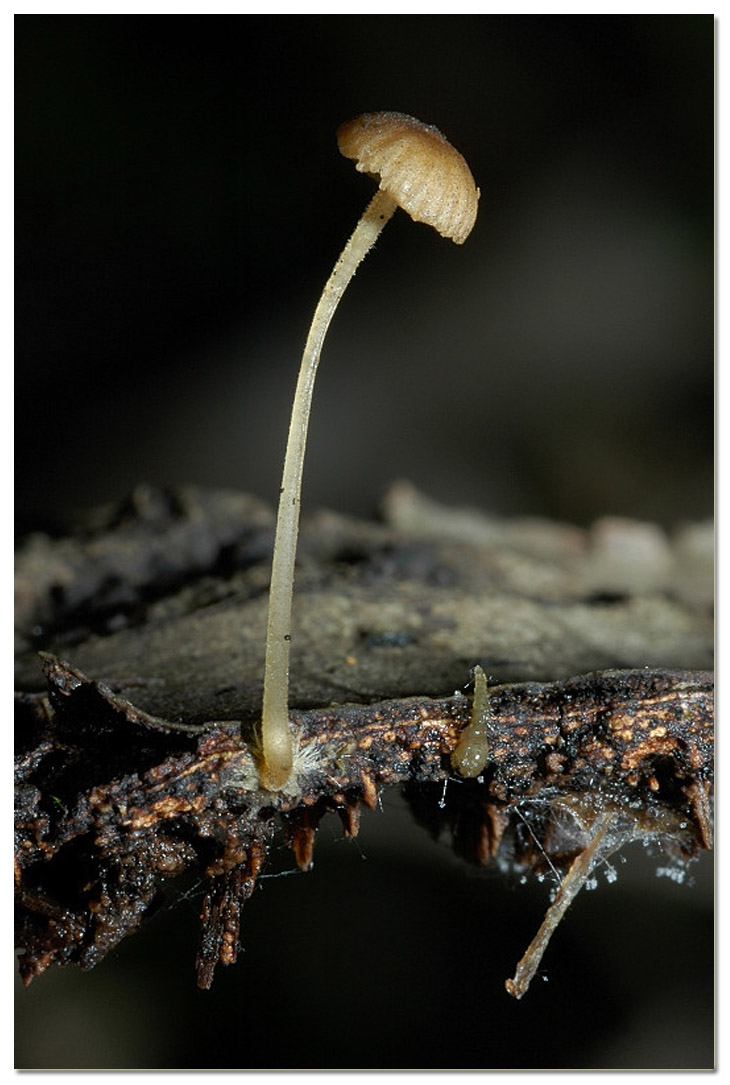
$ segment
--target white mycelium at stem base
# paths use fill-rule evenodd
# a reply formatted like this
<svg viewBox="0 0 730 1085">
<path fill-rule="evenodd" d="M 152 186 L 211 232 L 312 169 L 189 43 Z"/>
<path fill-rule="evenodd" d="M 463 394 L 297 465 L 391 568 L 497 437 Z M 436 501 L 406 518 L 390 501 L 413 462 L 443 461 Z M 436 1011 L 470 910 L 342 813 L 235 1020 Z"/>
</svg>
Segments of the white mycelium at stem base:
<svg viewBox="0 0 730 1085">
<path fill-rule="evenodd" d="M 259 781 L 267 790 L 277 790 L 285 785 L 291 773 L 293 758 L 293 742 L 288 716 L 288 685 L 291 627 L 292 592 L 298 532 L 301 487 L 308 426 L 316 371 L 327 330 L 339 301 L 359 265 L 398 206 L 395 200 L 384 191 L 379 191 L 368 206 L 330 276 L 315 312 L 303 355 L 292 411 L 278 509 L 270 588 L 261 732 L 262 762 Z"/>
<path fill-rule="evenodd" d="M 406 210 L 414 220 L 427 223 L 460 245 L 474 227 L 479 195 L 467 163 L 438 130 L 402 113 L 383 112 L 360 115 L 338 129 L 338 147 L 344 156 L 355 160 L 357 169 L 379 178 L 379 191 L 371 201 L 337 263 L 317 306 L 303 355 L 292 412 L 278 510 L 270 590 L 259 758 L 259 774 L 261 787 L 274 792 L 285 787 L 292 773 L 294 746 L 288 715 L 288 697 L 292 599 L 303 465 L 315 375 L 327 329 L 341 297 L 359 265 L 398 206 Z"/>
</svg>

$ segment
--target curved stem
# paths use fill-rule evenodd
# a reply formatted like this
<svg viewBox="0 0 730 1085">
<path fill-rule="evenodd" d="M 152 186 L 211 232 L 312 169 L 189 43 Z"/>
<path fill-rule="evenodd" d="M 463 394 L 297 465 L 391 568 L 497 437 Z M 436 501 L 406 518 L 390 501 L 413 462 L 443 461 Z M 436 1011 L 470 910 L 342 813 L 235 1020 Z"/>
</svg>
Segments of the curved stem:
<svg viewBox="0 0 730 1085">
<path fill-rule="evenodd" d="M 286 783 L 292 771 L 293 745 L 288 716 L 288 690 L 293 582 L 299 522 L 301 486 L 308 425 L 315 377 L 324 339 L 338 303 L 359 265 L 396 209 L 397 203 L 383 191 L 379 191 L 368 206 L 336 264 L 316 308 L 302 358 L 292 411 L 281 485 L 271 575 L 265 663 L 261 739 L 260 782 L 268 790 L 280 790 Z"/>
</svg>

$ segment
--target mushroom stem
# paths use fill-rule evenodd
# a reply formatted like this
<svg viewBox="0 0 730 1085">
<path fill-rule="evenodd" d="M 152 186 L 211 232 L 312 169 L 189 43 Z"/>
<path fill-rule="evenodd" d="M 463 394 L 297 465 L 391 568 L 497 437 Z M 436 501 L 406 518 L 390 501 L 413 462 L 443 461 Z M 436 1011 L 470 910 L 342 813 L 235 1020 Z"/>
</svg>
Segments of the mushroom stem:
<svg viewBox="0 0 730 1085">
<path fill-rule="evenodd" d="M 335 266 L 316 308 L 303 354 L 293 404 L 280 493 L 273 554 L 269 599 L 261 730 L 260 783 L 266 790 L 276 791 L 285 786 L 291 774 L 293 762 L 293 743 L 288 714 L 288 691 L 293 583 L 299 523 L 302 474 L 315 377 L 326 333 L 339 301 L 361 262 L 399 205 L 387 192 L 379 190 L 369 204 Z"/>
</svg>

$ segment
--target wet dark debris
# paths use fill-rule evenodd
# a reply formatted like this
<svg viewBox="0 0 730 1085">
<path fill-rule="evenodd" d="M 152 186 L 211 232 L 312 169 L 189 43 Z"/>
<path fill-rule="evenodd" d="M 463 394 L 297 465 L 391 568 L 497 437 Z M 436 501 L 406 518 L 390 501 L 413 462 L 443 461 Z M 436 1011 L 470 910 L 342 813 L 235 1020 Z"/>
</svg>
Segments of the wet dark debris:
<svg viewBox="0 0 730 1085">
<path fill-rule="evenodd" d="M 336 813 L 347 835 L 357 835 L 360 806 L 375 808 L 384 788 L 402 788 L 419 823 L 470 862 L 560 873 L 564 880 L 538 934 L 507 987 L 517 998 L 524 994 L 553 929 L 594 867 L 629 841 L 652 840 L 682 868 L 712 843 L 713 721 L 712 628 L 706 604 L 676 577 L 674 596 L 664 585 L 644 594 L 624 587 L 602 616 L 596 598 L 615 589 L 615 566 L 603 587 L 589 537 L 555 525 L 533 527 L 481 538 L 439 538 L 430 520 L 421 561 L 418 540 L 391 512 L 390 523 L 362 525 L 324 513 L 304 528 L 294 667 L 300 674 L 291 720 L 300 738 L 296 776 L 291 789 L 275 795 L 261 790 L 249 747 L 256 721 L 266 597 L 268 512 L 248 497 L 190 492 L 165 500 L 145 490 L 132 503 L 70 538 L 37 538 L 19 551 L 18 690 L 16 701 L 16 938 L 21 976 L 27 984 L 52 964 L 93 967 L 156 908 L 179 876 L 193 874 L 205 881 L 196 971 L 200 987 L 210 987 L 216 967 L 237 960 L 242 907 L 253 891 L 274 840 L 283 837 L 302 871 L 312 866 L 317 828 L 325 815 Z M 489 672 L 489 756 L 483 773 L 473 781 L 455 777 L 449 758 L 471 715 L 470 672 L 477 662 Z M 134 622 L 113 621 L 105 569 L 114 568 L 122 611 L 134 599 Z M 160 583 L 157 576 L 167 531 L 173 540 Z M 525 599 L 537 627 L 523 628 Z M 661 616 L 661 658 L 655 634 Z"/>
</svg>

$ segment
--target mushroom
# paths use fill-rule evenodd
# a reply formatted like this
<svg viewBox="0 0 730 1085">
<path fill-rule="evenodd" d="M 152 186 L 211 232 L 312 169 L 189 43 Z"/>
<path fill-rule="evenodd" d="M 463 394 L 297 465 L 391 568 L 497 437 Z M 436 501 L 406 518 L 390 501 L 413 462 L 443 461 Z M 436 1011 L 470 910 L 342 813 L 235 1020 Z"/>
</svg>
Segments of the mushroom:
<svg viewBox="0 0 730 1085">
<path fill-rule="evenodd" d="M 399 205 L 416 221 L 431 224 L 441 235 L 461 245 L 470 233 L 476 218 L 479 192 L 466 162 L 437 129 L 401 113 L 381 112 L 361 115 L 343 124 L 336 133 L 341 154 L 356 161 L 356 169 L 379 179 L 379 190 L 368 205 L 325 286 L 313 318 L 303 355 L 293 404 L 279 500 L 270 583 L 261 728 L 258 755 L 260 785 L 269 791 L 284 789 L 293 773 L 294 745 L 288 714 L 288 688 L 291 630 L 291 614 L 303 465 L 314 381 L 325 336 L 338 303 L 356 270 Z"/>
<path fill-rule="evenodd" d="M 477 665 L 474 670 L 474 694 L 470 722 L 461 734 L 458 742 L 451 755 L 452 767 L 464 778 L 474 778 L 480 775 L 486 764 L 489 753 L 489 730 L 490 708 L 487 678 L 481 666 Z"/>
</svg>

